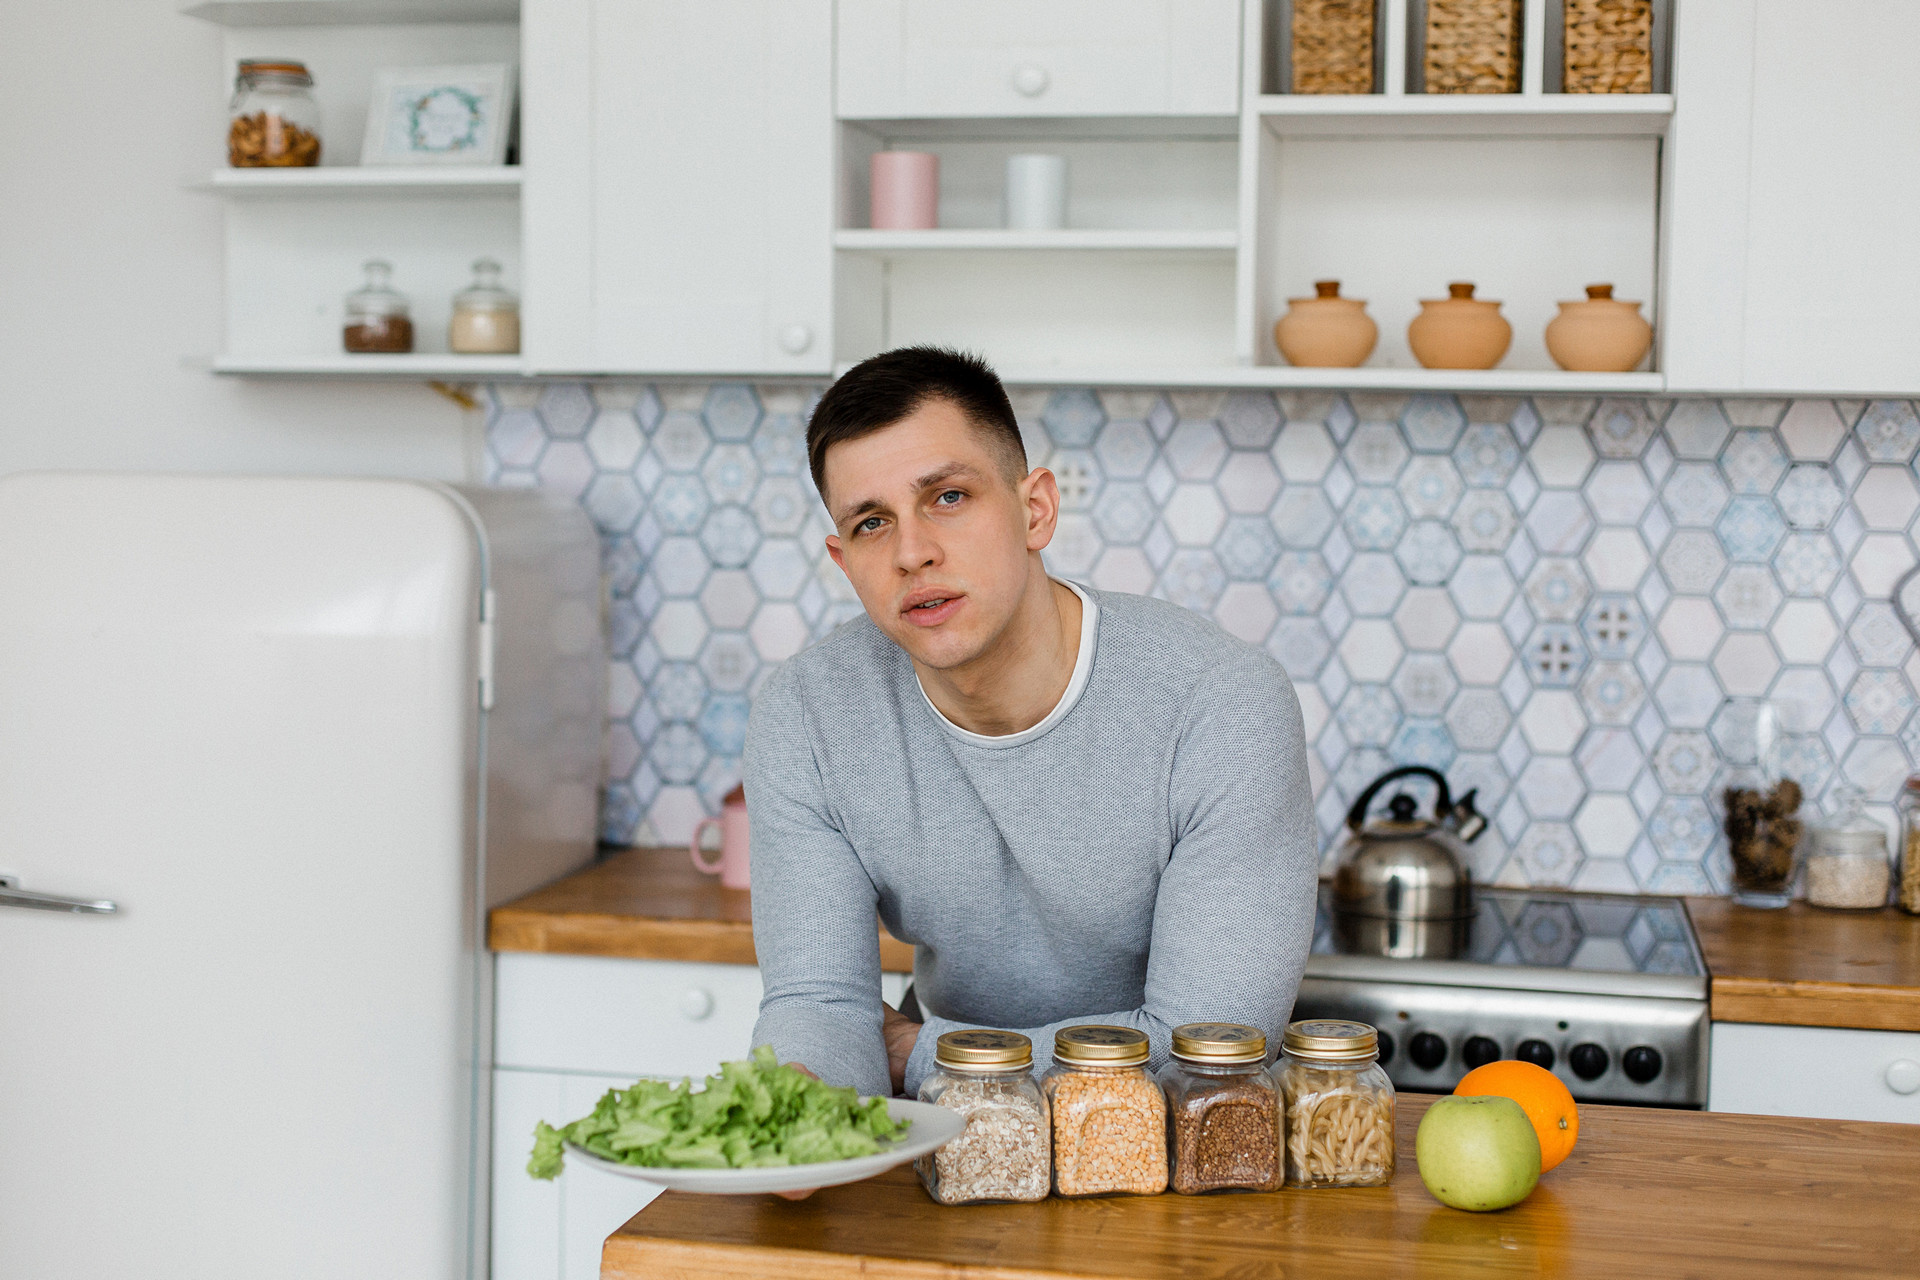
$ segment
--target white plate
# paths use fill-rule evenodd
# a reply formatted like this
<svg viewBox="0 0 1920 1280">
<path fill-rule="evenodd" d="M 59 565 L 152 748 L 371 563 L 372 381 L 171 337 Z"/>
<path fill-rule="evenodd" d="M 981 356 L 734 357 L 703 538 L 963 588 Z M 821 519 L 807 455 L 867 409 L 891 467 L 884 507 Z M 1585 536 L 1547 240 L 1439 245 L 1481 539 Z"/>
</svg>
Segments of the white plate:
<svg viewBox="0 0 1920 1280">
<path fill-rule="evenodd" d="M 916 1101 L 893 1098 L 886 1103 L 891 1117 L 910 1120 L 913 1126 L 898 1141 L 882 1141 L 879 1154 L 811 1164 L 755 1168 L 682 1168 L 633 1165 L 606 1160 L 568 1141 L 567 1159 L 584 1161 L 605 1172 L 654 1184 L 672 1190 L 712 1194 L 760 1194 L 839 1185 L 863 1180 L 932 1152 L 961 1134 L 965 1119 L 953 1109 Z"/>
</svg>

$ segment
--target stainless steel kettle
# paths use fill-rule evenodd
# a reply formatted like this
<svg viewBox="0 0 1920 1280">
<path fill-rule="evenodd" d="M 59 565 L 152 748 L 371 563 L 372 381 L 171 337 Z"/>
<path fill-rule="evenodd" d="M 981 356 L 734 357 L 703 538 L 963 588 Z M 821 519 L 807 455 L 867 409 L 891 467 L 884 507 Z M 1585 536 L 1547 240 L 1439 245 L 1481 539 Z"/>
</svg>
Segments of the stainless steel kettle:
<svg viewBox="0 0 1920 1280">
<path fill-rule="evenodd" d="M 1454 801 L 1444 775 L 1426 766 L 1404 766 L 1380 776 L 1361 793 L 1347 815 L 1348 832 L 1335 860 L 1331 906 L 1351 948 L 1370 954 L 1417 956 L 1450 954 L 1459 949 L 1474 911 L 1466 845 L 1485 831 L 1486 820 L 1474 807 L 1475 790 Z M 1415 798 L 1403 792 L 1390 798 L 1388 819 L 1370 822 L 1366 818 L 1374 797 L 1391 782 L 1416 775 L 1430 779 L 1438 789 L 1433 819 L 1418 818 Z"/>
</svg>

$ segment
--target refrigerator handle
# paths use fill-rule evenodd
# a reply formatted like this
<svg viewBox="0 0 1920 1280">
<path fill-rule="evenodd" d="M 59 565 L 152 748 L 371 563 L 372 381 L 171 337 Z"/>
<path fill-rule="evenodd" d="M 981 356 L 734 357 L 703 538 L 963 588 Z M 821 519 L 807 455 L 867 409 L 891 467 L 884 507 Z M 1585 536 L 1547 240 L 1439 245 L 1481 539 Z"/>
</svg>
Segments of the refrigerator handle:
<svg viewBox="0 0 1920 1280">
<path fill-rule="evenodd" d="M 115 902 L 107 900 L 85 900 L 27 891 L 15 887 L 9 879 L 0 878 L 0 907 L 12 907 L 89 914 L 116 914 L 119 909 Z"/>
</svg>

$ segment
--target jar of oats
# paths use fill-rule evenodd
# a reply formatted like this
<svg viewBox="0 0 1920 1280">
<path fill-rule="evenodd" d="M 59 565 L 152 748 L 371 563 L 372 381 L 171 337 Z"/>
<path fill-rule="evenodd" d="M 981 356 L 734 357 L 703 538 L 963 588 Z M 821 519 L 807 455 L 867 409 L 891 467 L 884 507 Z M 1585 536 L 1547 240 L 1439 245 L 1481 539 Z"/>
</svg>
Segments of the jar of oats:
<svg viewBox="0 0 1920 1280">
<path fill-rule="evenodd" d="M 1891 875 L 1885 829 L 1863 811 L 1864 793 L 1857 787 L 1842 785 L 1834 788 L 1832 817 L 1814 827 L 1811 851 L 1805 863 L 1806 894 L 1809 905 L 1833 909 L 1869 910 L 1882 908 L 1887 902 Z"/>
<path fill-rule="evenodd" d="M 1017 1032 L 971 1029 L 944 1033 L 936 1043 L 936 1067 L 920 1085 L 919 1100 L 958 1111 L 966 1122 L 962 1134 L 935 1152 L 914 1162 L 929 1196 L 941 1204 L 956 1204 L 989 1201 L 1038 1201 L 1049 1195 L 1051 1170 L 1050 1139 L 1046 1101 L 1032 1075 L 1031 1040 Z"/>
<path fill-rule="evenodd" d="M 1276 1190 L 1282 1186 L 1281 1117 L 1278 1089 L 1265 1067 L 1266 1035 L 1258 1029 L 1237 1024 L 1205 1023 L 1184 1025 L 1173 1030 L 1172 1059 L 1159 1075 L 1170 1117 L 1169 1145 L 1170 1183 L 1174 1192 L 1193 1194 L 1231 1189 Z"/>
<path fill-rule="evenodd" d="M 1054 1191 L 1063 1196 L 1088 1196 L 1115 1193 L 1158 1194 L 1167 1187 L 1166 1105 L 1163 1093 L 1147 1069 L 1149 1046 L 1146 1035 L 1134 1029 L 1100 1024 L 1066 1027 L 1054 1037 L 1054 1064 L 1042 1079 L 1042 1090 L 1049 1106 L 1053 1131 Z"/>
<path fill-rule="evenodd" d="M 1285 1131 L 1285 1185 L 1289 1187 L 1352 1187 L 1385 1186 L 1395 1170 L 1394 1088 L 1377 1062 L 1378 1036 L 1375 1028 L 1362 1023 L 1334 1020 L 1292 1022 L 1285 1031 L 1282 1057 L 1274 1069 L 1283 1102 Z"/>
</svg>

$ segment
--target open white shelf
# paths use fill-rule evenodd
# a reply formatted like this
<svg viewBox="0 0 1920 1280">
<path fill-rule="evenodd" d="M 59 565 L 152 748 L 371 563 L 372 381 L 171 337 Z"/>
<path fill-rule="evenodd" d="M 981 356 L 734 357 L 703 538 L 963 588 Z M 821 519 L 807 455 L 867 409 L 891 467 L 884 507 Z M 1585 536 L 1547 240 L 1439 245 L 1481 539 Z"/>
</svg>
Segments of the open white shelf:
<svg viewBox="0 0 1920 1280">
<path fill-rule="evenodd" d="M 835 233 L 835 247 L 842 250 L 892 254 L 908 252 L 984 250 L 1182 250 L 1232 252 L 1238 247 L 1238 234 L 1235 230 L 1127 229 L 1036 230 L 968 229 L 907 230 L 842 229 Z"/>
<path fill-rule="evenodd" d="M 1486 135 L 1491 136 L 1664 136 L 1674 111 L 1671 94 L 1468 94 L 1268 95 L 1258 97 L 1254 111 L 1276 135 L 1311 136 L 1399 135 L 1406 136 Z"/>
<path fill-rule="evenodd" d="M 1286 366 L 1152 367 L 1092 365 L 1066 367 L 1003 367 L 996 370 L 1005 383 L 1029 386 L 1131 386 L 1154 387 L 1207 386 L 1215 387 L 1331 389 L 1500 394 L 1647 395 L 1663 392 L 1666 382 L 1660 373 L 1576 373 L 1557 370 L 1441 370 L 1381 368 L 1307 368 Z"/>
<path fill-rule="evenodd" d="M 181 13 L 228 27 L 248 27 L 412 24 L 441 22 L 474 23 L 517 22 L 519 15 L 519 0 L 202 0 L 181 5 Z"/>
<path fill-rule="evenodd" d="M 232 197 L 257 198 L 339 195 L 475 194 L 510 195 L 520 191 L 523 175 L 519 166 L 427 167 L 320 166 L 303 168 L 228 168 L 215 170 L 202 188 Z"/>
<path fill-rule="evenodd" d="M 216 357 L 212 364 L 215 373 L 241 375 L 303 377 L 381 376 L 419 380 L 469 380 L 479 378 L 516 377 L 524 373 L 521 355 L 461 355 L 449 353 L 353 354 L 341 353 L 326 355 Z"/>
</svg>

